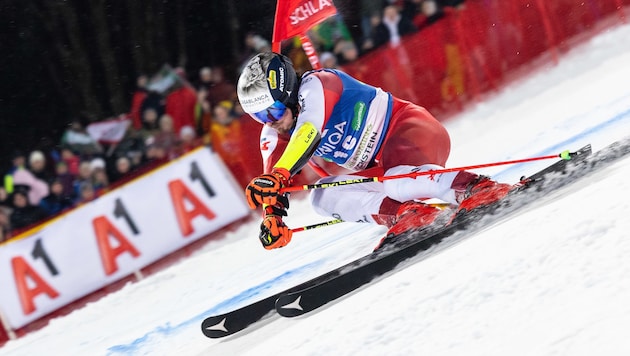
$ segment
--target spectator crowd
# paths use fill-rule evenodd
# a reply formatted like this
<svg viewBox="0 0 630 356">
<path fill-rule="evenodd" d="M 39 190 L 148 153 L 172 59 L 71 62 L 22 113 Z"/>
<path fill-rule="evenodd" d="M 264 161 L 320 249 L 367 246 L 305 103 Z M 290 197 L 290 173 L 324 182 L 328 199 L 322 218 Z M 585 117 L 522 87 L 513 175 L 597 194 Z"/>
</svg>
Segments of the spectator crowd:
<svg viewBox="0 0 630 356">
<path fill-rule="evenodd" d="M 117 141 L 103 141 L 91 133 L 90 124 L 85 120 L 77 119 L 71 120 L 58 142 L 50 150 L 15 151 L 10 158 L 10 168 L 1 174 L 0 193 L 0 242 L 52 217 L 93 200 L 113 188 L 140 174 L 203 145 L 212 147 L 220 156 L 242 186 L 258 172 L 247 172 L 248 167 L 242 163 L 242 150 L 244 131 L 250 129 L 247 124 L 241 125 L 241 118 L 245 116 L 236 98 L 235 85 L 224 77 L 222 67 L 201 67 L 198 77 L 190 80 L 182 69 L 165 66 L 154 76 L 139 75 L 128 113 L 114 120 L 106 120 L 126 125 L 123 136 Z M 257 147 L 259 131 L 251 133 Z"/>
<path fill-rule="evenodd" d="M 384 45 L 398 46 L 403 36 L 417 32 L 429 26 L 442 18 L 446 12 L 463 8 L 465 0 L 360 0 L 358 4 L 360 34 L 353 37 L 339 14 L 310 29 L 308 35 L 320 55 L 319 61 L 323 68 L 335 68 L 351 62 L 364 55 Z"/>
<path fill-rule="evenodd" d="M 182 68 L 172 68 L 166 65 L 154 76 L 139 75 L 128 112 L 123 121 L 128 125 L 121 140 L 102 142 L 90 134 L 86 120 L 75 119 L 71 121 L 57 144 L 50 150 L 15 151 L 10 159 L 11 167 L 3 173 L 0 185 L 0 242 L 45 220 L 90 201 L 138 174 L 179 156 L 201 145 L 211 146 L 221 157 L 242 187 L 259 171 L 247 171 L 258 166 L 245 163 L 243 153 L 257 147 L 260 127 L 246 117 L 237 100 L 234 83 L 225 77 L 223 67 L 202 67 L 194 78 L 189 78 Z M 396 46 L 404 35 L 416 32 L 440 19 L 446 8 L 462 7 L 463 0 L 388 0 L 382 1 L 360 0 L 361 38 L 353 38 L 340 15 L 332 17 L 309 31 L 308 35 L 320 54 L 320 62 L 324 68 L 333 68 L 354 61 L 360 56 L 386 44 Z M 271 50 L 269 42 L 259 35 L 250 32 L 245 39 L 245 50 L 240 61 L 244 64 L 255 53 Z M 296 38 L 284 43 L 283 52 L 291 57 L 299 73 L 311 68 Z"/>
</svg>

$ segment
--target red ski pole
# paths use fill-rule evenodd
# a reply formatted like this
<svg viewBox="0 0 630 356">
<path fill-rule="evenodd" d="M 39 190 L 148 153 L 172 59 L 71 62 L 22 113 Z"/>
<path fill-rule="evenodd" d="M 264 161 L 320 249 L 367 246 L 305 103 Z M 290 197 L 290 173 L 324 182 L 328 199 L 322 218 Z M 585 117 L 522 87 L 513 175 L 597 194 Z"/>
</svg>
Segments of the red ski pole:
<svg viewBox="0 0 630 356">
<path fill-rule="evenodd" d="M 420 176 L 429 175 L 467 170 L 471 170 L 491 167 L 496 166 L 514 164 L 542 160 L 560 158 L 564 160 L 569 160 L 577 153 L 566 150 L 559 154 L 535 157 L 497 162 L 475 165 L 452 168 L 449 168 L 419 172 L 413 172 L 405 174 L 350 179 L 340 181 L 325 183 L 309 184 L 297 186 L 291 186 L 285 187 L 280 190 L 281 193 L 299 191 L 328 188 L 345 185 L 356 184 L 371 182 L 381 182 L 388 180 L 406 178 L 414 178 Z"/>
</svg>

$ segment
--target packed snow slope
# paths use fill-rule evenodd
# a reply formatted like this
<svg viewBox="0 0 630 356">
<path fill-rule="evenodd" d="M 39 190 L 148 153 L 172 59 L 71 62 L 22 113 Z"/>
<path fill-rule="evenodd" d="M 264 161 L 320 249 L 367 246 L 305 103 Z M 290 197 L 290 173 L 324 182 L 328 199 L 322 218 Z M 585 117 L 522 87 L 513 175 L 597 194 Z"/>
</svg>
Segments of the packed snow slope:
<svg viewBox="0 0 630 356">
<path fill-rule="evenodd" d="M 256 223 L 245 225 L 227 239 L 209 244 L 190 259 L 50 323 L 46 328 L 5 345 L 0 354 L 8 355 L 386 355 L 630 355 L 630 218 L 630 159 L 626 158 L 548 196 L 514 217 L 447 248 L 439 247 L 406 262 L 401 268 L 310 315 L 294 319 L 269 318 L 241 335 L 222 340 L 206 339 L 201 333 L 199 324 L 206 316 L 234 309 L 308 279 L 368 253 L 385 231 L 384 227 L 347 223 L 296 234 L 290 246 L 270 252 L 258 245 Z M 602 34 L 563 58 L 557 66 L 543 69 L 446 123 L 454 142 L 449 167 L 552 154 L 592 143 L 594 151 L 630 135 L 630 26 L 624 26 Z M 550 161 L 481 171 L 505 182 L 515 182 L 520 176 L 534 172 Z M 295 227 L 327 220 L 312 213 L 307 201 L 293 200 L 288 223 Z"/>
</svg>

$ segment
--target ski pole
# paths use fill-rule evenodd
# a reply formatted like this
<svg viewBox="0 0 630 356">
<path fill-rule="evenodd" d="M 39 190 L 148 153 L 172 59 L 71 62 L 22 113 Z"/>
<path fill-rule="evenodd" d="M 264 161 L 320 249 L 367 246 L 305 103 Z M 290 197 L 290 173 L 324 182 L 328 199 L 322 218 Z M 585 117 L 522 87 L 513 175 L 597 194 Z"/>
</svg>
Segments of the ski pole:
<svg viewBox="0 0 630 356">
<path fill-rule="evenodd" d="M 412 172 L 404 174 L 385 176 L 380 176 L 361 178 L 356 178 L 345 180 L 326 183 L 320 183 L 285 187 L 280 190 L 280 193 L 328 188 L 345 185 L 373 182 L 381 182 L 388 180 L 406 178 L 415 178 L 419 176 L 430 175 L 453 172 L 465 170 L 471 170 L 496 166 L 513 164 L 529 162 L 533 161 L 560 158 L 564 160 L 569 160 L 578 153 L 566 150 L 559 154 L 535 157 L 513 160 L 503 161 L 483 164 L 459 167 L 425 171 L 419 172 Z"/>
<path fill-rule="evenodd" d="M 345 221 L 339 219 L 335 219 L 329 221 L 311 225 L 295 228 L 291 228 L 292 232 L 297 232 L 315 229 L 332 225 L 340 223 Z"/>
</svg>

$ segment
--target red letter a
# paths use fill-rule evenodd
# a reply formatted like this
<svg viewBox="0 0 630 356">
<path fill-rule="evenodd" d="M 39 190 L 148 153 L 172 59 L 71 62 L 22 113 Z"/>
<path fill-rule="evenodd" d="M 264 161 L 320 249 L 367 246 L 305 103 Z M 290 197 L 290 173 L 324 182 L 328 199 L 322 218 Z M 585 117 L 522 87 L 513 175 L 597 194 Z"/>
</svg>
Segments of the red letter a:
<svg viewBox="0 0 630 356">
<path fill-rule="evenodd" d="M 181 180 L 176 180 L 169 183 L 169 189 L 175 210 L 180 229 L 183 235 L 187 236 L 193 233 L 194 229 L 191 222 L 196 216 L 201 215 L 205 216 L 209 220 L 214 219 L 216 215 L 207 207 L 202 202 L 194 193 L 187 188 Z M 186 210 L 184 199 L 193 205 L 193 209 L 189 211 Z"/>
<path fill-rule="evenodd" d="M 116 261 L 117 256 L 125 252 L 129 252 L 133 257 L 137 257 L 141 254 L 116 227 L 104 216 L 101 216 L 94 219 L 93 222 L 94 229 L 96 236 L 99 250 L 106 275 L 110 275 L 116 272 L 118 268 Z M 118 241 L 119 245 L 115 248 L 110 245 L 110 236 L 115 238 Z"/>
<path fill-rule="evenodd" d="M 40 294 L 44 293 L 53 299 L 59 296 L 59 293 L 55 290 L 21 257 L 14 257 L 11 261 L 14 277 L 23 311 L 25 315 L 27 315 L 35 311 L 36 309 L 33 299 Z M 35 286 L 33 288 L 29 288 L 27 278 L 29 278 Z"/>
</svg>

